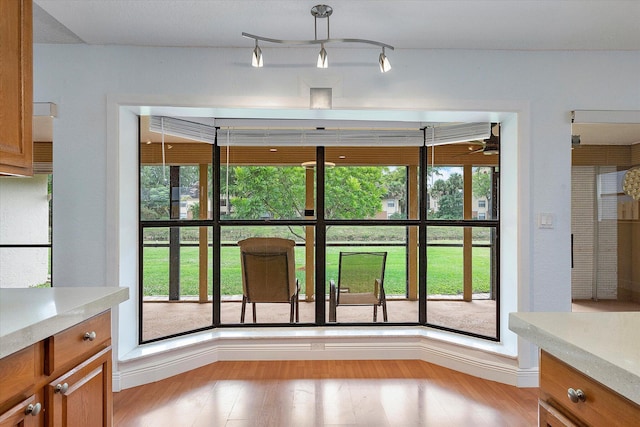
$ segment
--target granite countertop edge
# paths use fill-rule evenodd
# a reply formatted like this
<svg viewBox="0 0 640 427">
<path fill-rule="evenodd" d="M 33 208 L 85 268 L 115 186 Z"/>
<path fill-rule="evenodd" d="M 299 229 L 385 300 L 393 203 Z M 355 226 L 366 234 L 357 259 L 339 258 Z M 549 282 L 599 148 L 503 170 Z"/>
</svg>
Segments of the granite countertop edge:
<svg viewBox="0 0 640 427">
<path fill-rule="evenodd" d="M 577 345 L 556 334 L 551 330 L 535 324 L 535 317 L 543 318 L 547 313 L 527 313 L 527 318 L 519 317 L 519 313 L 510 313 L 509 320 L 509 329 L 525 339 L 579 371 L 635 403 L 640 405 L 640 378 L 637 373 L 631 371 L 614 360 L 602 355 L 598 350 L 599 347 L 608 343 L 596 340 L 590 345 Z M 628 354 L 633 358 L 639 356 L 636 354 Z M 569 317 L 572 313 L 564 313 Z M 599 317 L 603 317 L 604 313 L 600 313 Z"/>
<path fill-rule="evenodd" d="M 60 332 L 109 309 L 128 299 L 130 294 L 128 288 L 122 287 L 57 287 L 51 288 L 0 289 L 1 306 L 0 317 L 0 358 L 3 358 Z M 19 303 L 11 304 L 15 300 L 22 301 L 29 299 L 30 309 L 26 310 Z"/>
</svg>

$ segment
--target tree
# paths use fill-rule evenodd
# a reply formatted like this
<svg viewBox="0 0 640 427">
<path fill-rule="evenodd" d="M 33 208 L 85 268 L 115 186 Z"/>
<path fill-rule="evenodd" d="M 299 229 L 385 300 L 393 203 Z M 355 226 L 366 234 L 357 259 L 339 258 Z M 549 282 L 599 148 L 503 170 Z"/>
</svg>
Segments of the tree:
<svg viewBox="0 0 640 427">
<path fill-rule="evenodd" d="M 326 217 L 330 219 L 366 219 L 375 216 L 382 208 L 381 201 L 385 193 L 382 177 L 382 167 L 335 167 L 326 170 L 325 199 L 325 205 Z"/>
<path fill-rule="evenodd" d="M 140 202 L 141 218 L 146 220 L 161 219 L 169 219 L 169 203 L 168 168 L 163 171 L 163 166 L 151 165 L 146 166 L 141 166 L 140 179 L 140 184 L 141 198 Z"/>
<path fill-rule="evenodd" d="M 492 215 L 493 203 L 492 190 L 493 182 L 491 170 L 492 169 L 484 167 L 479 167 L 474 169 L 472 187 L 473 195 L 478 199 L 486 199 L 488 204 L 487 206 L 489 214 Z"/>
<path fill-rule="evenodd" d="M 461 174 L 457 173 L 452 173 L 446 181 L 442 179 L 436 180 L 430 190 L 430 194 L 432 198 L 438 201 L 438 210 L 433 213 L 433 218 L 444 219 L 463 219 L 463 178 Z"/>
<path fill-rule="evenodd" d="M 486 198 L 487 200 L 491 200 L 492 186 L 492 174 L 488 168 L 483 168 L 479 167 L 475 169 L 473 175 L 472 187 L 473 195 L 477 198 Z"/>
<path fill-rule="evenodd" d="M 293 219 L 305 217 L 306 182 L 305 169 L 298 167 L 252 166 L 251 167 L 234 167 L 234 181 L 230 183 L 230 193 L 232 197 L 232 218 L 251 219 L 263 218 L 276 219 Z M 382 182 L 382 167 L 336 167 L 325 169 L 325 209 L 327 218 L 336 219 L 363 219 L 372 217 L 381 210 L 381 200 L 385 192 Z"/>
<path fill-rule="evenodd" d="M 249 219 L 266 218 L 275 219 L 292 219 L 304 216 L 305 186 L 305 173 L 302 167 L 251 166 L 253 167 L 234 167 L 235 182 L 229 187 L 233 209 L 232 218 Z"/>
<path fill-rule="evenodd" d="M 171 190 L 169 188 L 170 170 L 169 166 L 155 165 L 146 165 L 141 167 L 140 177 L 141 199 L 140 204 L 141 214 L 141 218 L 145 220 L 164 219 L 169 219 L 170 201 L 169 195 Z M 193 197 L 197 197 L 199 177 L 199 166 L 180 166 L 179 172 L 180 176 L 180 188 L 181 196 L 189 195 Z"/>
<path fill-rule="evenodd" d="M 393 218 L 406 218 L 406 198 L 407 180 L 406 167 L 396 167 L 398 168 L 387 169 L 383 170 L 383 178 L 386 191 L 385 197 L 389 199 L 398 199 L 399 213 L 393 214 Z"/>
<path fill-rule="evenodd" d="M 158 187 L 153 187 L 145 191 L 146 195 L 141 201 L 141 217 L 146 220 L 161 219 L 169 219 L 169 186 L 156 186 Z"/>
<path fill-rule="evenodd" d="M 199 188 L 199 166 L 180 166 L 180 181 L 181 193 L 185 194 L 193 193 L 192 196 L 197 196 Z"/>
<path fill-rule="evenodd" d="M 189 211 L 190 211 L 192 215 L 191 217 L 194 219 L 199 219 L 200 213 L 200 204 L 199 202 L 195 202 L 189 207 Z"/>
</svg>

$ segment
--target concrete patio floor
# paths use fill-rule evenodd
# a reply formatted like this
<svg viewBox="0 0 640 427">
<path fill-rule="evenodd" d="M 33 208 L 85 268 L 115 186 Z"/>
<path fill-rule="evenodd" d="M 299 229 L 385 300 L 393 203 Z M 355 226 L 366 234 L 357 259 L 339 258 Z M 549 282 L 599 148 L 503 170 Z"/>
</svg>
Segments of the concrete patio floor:
<svg viewBox="0 0 640 427">
<path fill-rule="evenodd" d="M 155 300 L 143 303 L 143 338 L 147 340 L 209 326 L 212 322 L 212 304 L 191 301 L 173 302 Z M 439 300 L 427 302 L 427 321 L 431 324 L 459 329 L 468 332 L 488 336 L 496 336 L 496 302 L 488 299 L 480 299 L 467 302 L 460 300 Z M 404 299 L 387 299 L 388 323 L 412 323 L 418 321 L 418 302 Z M 262 303 L 256 305 L 257 322 L 261 324 L 285 324 L 289 322 L 289 304 L 272 304 Z M 337 311 L 337 322 L 342 324 L 365 323 L 373 323 L 373 307 L 347 306 L 338 306 Z M 226 324 L 240 324 L 241 300 L 232 300 L 221 303 L 221 323 Z M 299 306 L 300 323 L 313 324 L 315 317 L 315 302 L 300 301 Z M 250 327 L 253 323 L 250 305 L 247 305 L 245 324 Z M 382 308 L 378 308 L 378 324 L 383 322 Z M 328 304 L 325 309 L 328 317 L 329 308 Z"/>
</svg>

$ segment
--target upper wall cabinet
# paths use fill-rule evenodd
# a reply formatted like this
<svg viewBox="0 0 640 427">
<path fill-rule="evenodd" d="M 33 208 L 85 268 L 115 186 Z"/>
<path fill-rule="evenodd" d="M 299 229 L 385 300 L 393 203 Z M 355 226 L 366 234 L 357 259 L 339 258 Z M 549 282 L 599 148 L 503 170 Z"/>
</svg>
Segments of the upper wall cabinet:
<svg viewBox="0 0 640 427">
<path fill-rule="evenodd" d="M 0 175 L 10 175 L 31 176 L 33 172 L 33 164 L 32 153 L 33 148 L 32 131 L 33 76 L 32 69 L 33 36 L 32 31 L 32 0 L 0 0 L 0 78 Z"/>
</svg>

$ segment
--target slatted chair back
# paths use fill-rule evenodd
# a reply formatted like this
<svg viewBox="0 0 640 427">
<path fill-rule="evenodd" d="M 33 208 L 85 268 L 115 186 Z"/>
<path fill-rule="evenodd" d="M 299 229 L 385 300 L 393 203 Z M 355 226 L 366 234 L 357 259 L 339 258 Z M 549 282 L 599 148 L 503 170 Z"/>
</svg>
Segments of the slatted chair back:
<svg viewBox="0 0 640 427">
<path fill-rule="evenodd" d="M 244 316 L 246 303 L 252 303 L 253 307 L 254 322 L 256 321 L 255 310 L 255 303 L 291 303 L 291 321 L 293 321 L 294 309 L 297 305 L 298 293 L 298 285 L 295 274 L 295 241 L 281 238 L 249 238 L 238 242 L 240 249 L 243 290 L 243 300 L 241 316 L 241 322 L 244 322 Z"/>
</svg>

